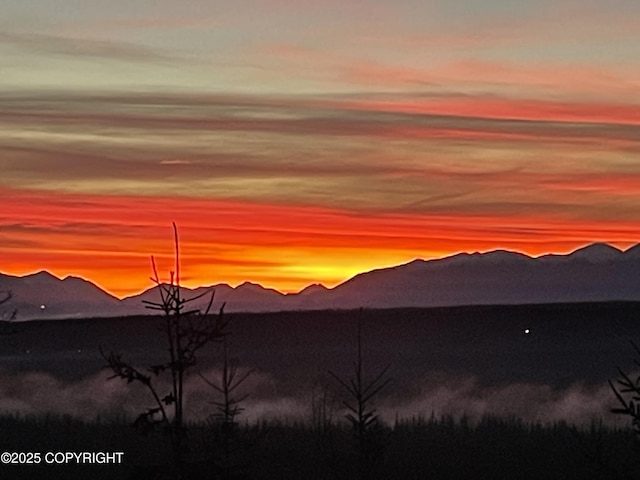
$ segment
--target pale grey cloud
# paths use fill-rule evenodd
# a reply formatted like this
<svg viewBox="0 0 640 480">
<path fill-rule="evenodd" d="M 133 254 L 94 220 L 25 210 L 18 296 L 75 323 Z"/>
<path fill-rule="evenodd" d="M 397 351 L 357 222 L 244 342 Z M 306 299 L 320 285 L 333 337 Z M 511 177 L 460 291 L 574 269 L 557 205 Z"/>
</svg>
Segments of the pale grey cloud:
<svg viewBox="0 0 640 480">
<path fill-rule="evenodd" d="M 103 40 L 30 32 L 17 32 L 4 29 L 0 29 L 0 45 L 8 46 L 27 54 L 46 55 L 62 55 L 77 58 L 96 58 L 139 63 L 178 61 L 178 57 L 162 52 L 157 49 L 141 45 L 114 40 Z"/>
</svg>

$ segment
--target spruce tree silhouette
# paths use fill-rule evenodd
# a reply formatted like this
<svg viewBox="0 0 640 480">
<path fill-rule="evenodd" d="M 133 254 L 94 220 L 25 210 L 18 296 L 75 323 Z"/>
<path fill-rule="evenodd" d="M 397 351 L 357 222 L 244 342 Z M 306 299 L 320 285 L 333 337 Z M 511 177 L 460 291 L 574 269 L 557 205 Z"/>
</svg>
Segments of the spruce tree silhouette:
<svg viewBox="0 0 640 480">
<path fill-rule="evenodd" d="M 228 336 L 222 338 L 223 354 L 223 365 L 220 377 L 216 380 L 211 380 L 200 374 L 201 378 L 213 389 L 218 393 L 221 398 L 211 403 L 216 407 L 216 412 L 210 417 L 212 429 L 216 434 L 218 455 L 217 463 L 221 470 L 221 479 L 226 480 L 233 478 L 243 470 L 246 455 L 248 448 L 252 442 L 247 436 L 246 431 L 241 431 L 237 418 L 245 409 L 240 405 L 250 395 L 238 393 L 238 389 L 254 373 L 254 368 L 243 372 L 239 372 L 237 359 L 229 358 Z"/>
<path fill-rule="evenodd" d="M 386 366 L 371 380 L 367 381 L 365 378 L 362 354 L 362 322 L 363 312 L 362 307 L 359 312 L 357 330 L 357 357 L 354 363 L 354 375 L 346 381 L 331 371 L 329 373 L 343 388 L 350 398 L 342 403 L 350 410 L 345 416 L 351 425 L 353 430 L 357 452 L 357 475 L 360 480 L 373 478 L 373 470 L 382 452 L 381 433 L 382 429 L 377 412 L 373 405 L 373 400 L 393 379 L 385 377 L 391 365 Z"/>
</svg>

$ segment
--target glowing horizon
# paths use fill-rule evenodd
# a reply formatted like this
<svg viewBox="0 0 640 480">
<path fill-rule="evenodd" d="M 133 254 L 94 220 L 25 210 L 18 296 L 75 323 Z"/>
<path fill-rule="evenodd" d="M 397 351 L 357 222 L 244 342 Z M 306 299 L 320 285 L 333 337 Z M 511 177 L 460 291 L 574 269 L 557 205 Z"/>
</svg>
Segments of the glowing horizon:
<svg viewBox="0 0 640 480">
<path fill-rule="evenodd" d="M 567 253 L 587 244 L 583 239 L 590 238 L 624 249 L 636 243 L 637 228 L 634 222 L 600 225 L 586 223 L 544 220 L 538 217 L 518 218 L 472 215 L 431 215 L 427 220 L 420 215 L 380 214 L 368 217 L 337 209 L 257 204 L 242 202 L 150 197 L 117 197 L 73 194 L 57 195 L 54 200 L 45 193 L 5 191 L 5 198 L 10 198 L 15 222 L 22 221 L 25 225 L 46 221 L 48 233 L 34 232 L 18 223 L 13 224 L 14 244 L 5 244 L 6 258 L 0 271 L 18 276 L 45 270 L 61 278 L 72 275 L 88 279 L 118 297 L 132 295 L 151 287 L 150 255 L 155 256 L 161 277 L 173 269 L 172 221 L 177 220 L 180 239 L 182 285 L 190 287 L 226 283 L 234 286 L 249 281 L 284 292 L 296 292 L 313 283 L 333 287 L 359 273 L 404 263 L 417 258 L 427 259 L 440 258 L 458 253 L 504 249 L 536 256 L 548 253 Z M 130 224 L 121 224 L 122 210 L 136 203 L 136 216 L 129 214 Z M 70 210 L 78 209 L 74 225 L 66 223 Z M 535 242 L 530 239 L 532 227 L 537 231 Z M 96 211 L 100 217 L 100 223 L 95 222 Z"/>
<path fill-rule="evenodd" d="M 329 282 L 315 281 L 308 283 L 295 283 L 289 288 L 277 285 L 248 280 L 231 282 L 223 281 L 212 281 L 203 276 L 198 280 L 192 276 L 185 281 L 181 280 L 181 286 L 189 288 L 208 287 L 213 287 L 224 284 L 234 288 L 246 283 L 258 284 L 267 289 L 273 289 L 286 294 L 298 293 L 311 285 L 319 284 L 330 289 L 343 283 L 359 273 L 365 273 L 372 270 L 398 266 L 416 260 L 432 260 L 441 259 L 464 253 L 486 253 L 497 250 L 505 250 L 516 253 L 521 253 L 534 258 L 549 254 L 564 255 L 590 244 L 583 244 L 565 251 L 543 251 L 533 254 L 527 251 L 515 250 L 499 247 L 481 251 L 471 250 L 448 252 L 442 256 L 434 255 L 426 257 L 416 257 L 388 265 L 378 265 L 369 269 L 355 272 L 346 277 Z M 94 284 L 106 292 L 120 299 L 136 295 L 142 293 L 156 284 L 147 280 L 145 287 L 122 290 L 117 289 L 122 279 L 116 278 L 112 288 L 103 285 L 91 278 L 81 274 L 65 270 L 60 273 L 44 268 L 35 270 L 17 271 L 0 271 L 3 274 L 23 277 L 45 271 L 61 280 L 69 276 L 84 279 Z M 615 243 L 607 242 L 595 242 L 599 243 L 605 243 L 623 251 L 640 243 L 620 242 Z M 165 272 L 159 272 L 161 282 L 169 282 L 170 272 L 176 269 L 172 267 Z M 152 271 L 151 262 L 149 266 L 150 278 Z M 167 265 L 171 259 L 165 258 Z"/>
</svg>

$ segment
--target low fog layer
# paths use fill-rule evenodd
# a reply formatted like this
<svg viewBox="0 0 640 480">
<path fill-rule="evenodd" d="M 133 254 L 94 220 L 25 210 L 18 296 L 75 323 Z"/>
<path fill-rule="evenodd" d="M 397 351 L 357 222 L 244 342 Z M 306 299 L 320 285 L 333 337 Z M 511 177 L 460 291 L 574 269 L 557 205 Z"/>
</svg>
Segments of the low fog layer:
<svg viewBox="0 0 640 480">
<path fill-rule="evenodd" d="M 471 421 L 476 421 L 487 415 L 519 418 L 525 421 L 544 424 L 563 421 L 573 424 L 582 425 L 601 419 L 608 424 L 621 424 L 624 420 L 610 413 L 615 401 L 614 395 L 609 386 L 587 386 L 581 383 L 575 383 L 563 389 L 557 389 L 545 384 L 516 383 L 500 386 L 482 386 L 475 377 L 464 377 L 424 381 L 420 393 L 406 398 L 398 398 L 393 403 L 391 398 L 385 398 L 380 403 L 381 416 L 388 422 L 392 422 L 396 415 L 401 419 L 432 415 L 438 416 L 445 415 L 457 418 L 466 415 Z"/>
<path fill-rule="evenodd" d="M 592 386 L 576 383 L 562 389 L 556 389 L 548 385 L 528 383 L 516 383 L 500 386 L 483 386 L 472 376 L 453 378 L 441 377 L 417 382 L 414 392 L 398 395 L 390 385 L 385 395 L 381 394 L 376 404 L 381 418 L 390 425 L 397 419 L 448 415 L 457 419 L 466 414 L 472 422 L 488 415 L 519 418 L 527 422 L 549 423 L 563 421 L 581 426 L 601 419 L 607 424 L 622 425 L 626 420 L 608 412 L 615 403 L 615 398 L 608 385 Z M 153 405 L 152 398 L 143 386 L 114 379 L 108 380 L 109 372 L 104 371 L 79 381 L 67 382 L 43 372 L 12 374 L 0 371 L 0 409 L 3 413 L 36 414 L 48 413 L 69 415 L 86 420 L 124 416 L 130 420 Z M 342 421 L 344 395 L 337 383 L 318 384 L 293 396 L 279 394 L 279 384 L 269 375 L 255 371 L 242 386 L 249 397 L 241 403 L 245 410 L 239 420 L 252 423 L 264 419 L 310 421 L 312 416 L 312 403 L 319 400 L 325 392 L 329 414 L 337 421 Z M 187 380 L 185 404 L 190 420 L 203 420 L 216 411 L 212 401 L 220 400 L 219 395 L 199 377 L 194 375 Z M 220 370 L 211 369 L 202 374 L 209 379 L 216 382 L 220 377 Z M 158 391 L 163 395 L 169 391 L 168 383 L 159 383 Z"/>
</svg>

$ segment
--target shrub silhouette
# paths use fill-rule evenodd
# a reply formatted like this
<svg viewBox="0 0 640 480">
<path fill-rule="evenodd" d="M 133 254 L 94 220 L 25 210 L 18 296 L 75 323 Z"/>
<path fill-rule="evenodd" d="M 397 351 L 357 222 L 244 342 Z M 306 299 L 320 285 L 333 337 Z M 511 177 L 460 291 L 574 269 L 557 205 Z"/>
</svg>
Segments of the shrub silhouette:
<svg viewBox="0 0 640 480">
<path fill-rule="evenodd" d="M 134 425 L 147 433 L 159 426 L 169 437 L 173 461 L 174 475 L 180 479 L 185 478 L 186 466 L 186 442 L 184 411 L 183 407 L 185 378 L 187 371 L 196 364 L 196 355 L 205 345 L 225 337 L 227 324 L 223 316 L 224 303 L 216 315 L 209 315 L 215 297 L 213 289 L 190 299 L 183 298 L 180 285 L 179 245 L 177 227 L 173 222 L 175 253 L 175 270 L 170 272 L 170 278 L 168 283 L 161 282 L 153 255 L 151 259 L 153 275 L 150 279 L 155 283 L 160 296 L 160 302 L 143 301 L 149 309 L 162 312 L 164 321 L 160 329 L 166 339 L 169 358 L 163 363 L 151 365 L 143 370 L 124 360 L 121 354 L 112 352 L 106 354 L 100 350 L 107 363 L 106 368 L 111 370 L 113 374 L 108 379 L 119 378 L 129 383 L 137 382 L 146 388 L 154 400 L 154 404 L 136 418 Z M 158 389 L 155 380 L 164 372 L 169 372 L 171 382 L 169 392 L 163 395 Z M 205 311 L 189 307 L 190 303 L 210 293 L 210 298 Z"/>
</svg>

